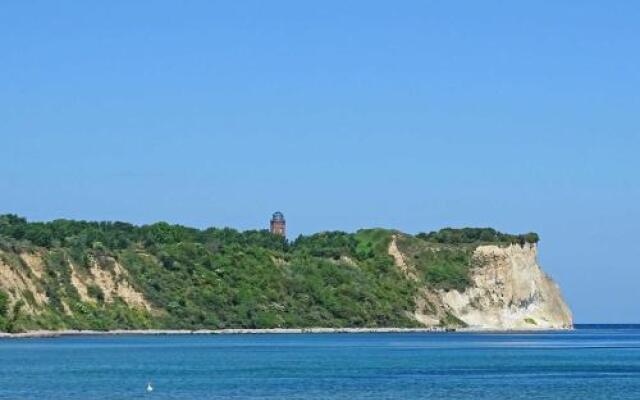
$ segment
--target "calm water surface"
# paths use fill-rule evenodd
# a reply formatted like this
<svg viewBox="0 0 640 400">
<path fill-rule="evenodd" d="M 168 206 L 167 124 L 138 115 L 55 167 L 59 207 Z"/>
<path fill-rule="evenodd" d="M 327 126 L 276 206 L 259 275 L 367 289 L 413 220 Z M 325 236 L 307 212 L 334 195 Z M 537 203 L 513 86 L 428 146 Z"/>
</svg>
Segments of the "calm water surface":
<svg viewBox="0 0 640 400">
<path fill-rule="evenodd" d="M 290 335 L 77 337 L 69 338 L 0 340 L 0 399 L 350 399 L 608 399 L 640 399 L 640 326 L 606 327 L 583 327 L 573 332 L 524 334 L 342 334 Z M 150 379 L 156 389 L 151 393 L 145 393 L 145 386 Z"/>
</svg>

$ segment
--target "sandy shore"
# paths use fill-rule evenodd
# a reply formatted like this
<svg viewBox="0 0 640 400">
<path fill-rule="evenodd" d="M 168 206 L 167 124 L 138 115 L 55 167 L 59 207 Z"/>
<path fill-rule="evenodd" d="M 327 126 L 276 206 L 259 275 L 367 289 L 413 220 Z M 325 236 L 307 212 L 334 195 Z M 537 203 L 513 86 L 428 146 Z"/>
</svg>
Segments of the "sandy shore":
<svg viewBox="0 0 640 400">
<path fill-rule="evenodd" d="M 450 332 L 454 331 L 439 327 L 413 328 L 391 328 L 299 328 L 285 329 L 281 328 L 269 329 L 242 329 L 192 330 L 163 330 L 159 329 L 137 330 L 112 330 L 108 331 L 86 330 L 61 330 L 57 331 L 45 330 L 40 330 L 17 333 L 8 333 L 0 332 L 0 338 L 39 338 L 73 336 L 106 336 L 129 335 L 228 335 L 251 334 L 298 334 L 311 333 L 315 334 L 332 333 L 423 333 Z M 480 333 L 507 333 L 553 331 L 561 331 L 572 330 L 567 328 L 557 329 L 507 330 L 474 328 L 459 328 L 455 332 Z"/>
<path fill-rule="evenodd" d="M 279 328 L 271 329 L 242 329 L 192 330 L 159 330 L 155 329 L 143 330 L 113 330 L 107 331 L 85 330 L 62 330 L 56 331 L 44 330 L 40 330 L 17 333 L 4 333 L 0 332 L 0 338 L 32 338 L 51 337 L 74 336 L 92 336 L 97 335 L 101 336 L 122 335 L 212 335 L 219 334 L 223 335 L 244 334 L 292 334 L 315 333 L 319 334 L 324 333 L 414 333 L 437 332 L 445 332 L 444 328 L 432 328 L 317 328 L 283 329 Z"/>
</svg>

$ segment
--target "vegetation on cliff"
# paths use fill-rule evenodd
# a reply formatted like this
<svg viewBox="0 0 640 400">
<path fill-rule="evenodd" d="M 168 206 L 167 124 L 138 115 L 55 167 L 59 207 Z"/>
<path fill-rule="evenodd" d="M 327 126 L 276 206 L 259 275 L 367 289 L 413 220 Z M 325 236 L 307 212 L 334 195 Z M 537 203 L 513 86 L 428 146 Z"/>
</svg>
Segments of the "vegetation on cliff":
<svg viewBox="0 0 640 400">
<path fill-rule="evenodd" d="M 481 244 L 485 243 L 514 244 L 537 243 L 539 240 L 538 234 L 531 232 L 526 234 L 514 235 L 499 232 L 492 228 L 463 228 L 459 229 L 449 228 L 445 228 L 440 230 L 427 233 L 420 233 L 415 236 L 428 242 L 447 244 Z"/>
<path fill-rule="evenodd" d="M 537 240 L 537 235 L 512 236 L 489 230 L 448 230 L 414 236 L 383 229 L 362 230 L 355 233 L 327 232 L 300 237 L 291 242 L 267 232 L 211 228 L 202 230 L 164 223 L 140 226 L 119 222 L 94 222 L 59 220 L 44 223 L 27 221 L 14 215 L 0 216 L 0 268 L 11 269 L 20 285 L 0 280 L 0 330 L 14 331 L 28 329 L 211 328 L 338 327 L 410 327 L 419 325 L 412 317 L 418 288 L 425 285 L 444 290 L 463 290 L 469 284 L 472 244 L 481 242 L 512 243 Z M 418 272 L 417 280 L 407 278 L 388 253 L 389 244 L 395 234 L 404 253 L 410 256 Z M 41 271 L 37 274 L 30 263 L 35 259 Z"/>
</svg>

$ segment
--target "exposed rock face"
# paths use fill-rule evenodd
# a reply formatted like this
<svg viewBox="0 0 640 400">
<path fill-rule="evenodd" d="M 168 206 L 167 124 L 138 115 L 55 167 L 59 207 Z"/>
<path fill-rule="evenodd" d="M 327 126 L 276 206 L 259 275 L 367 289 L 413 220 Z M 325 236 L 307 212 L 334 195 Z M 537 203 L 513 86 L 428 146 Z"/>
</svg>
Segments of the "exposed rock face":
<svg viewBox="0 0 640 400">
<path fill-rule="evenodd" d="M 445 315 L 453 316 L 474 329 L 501 330 L 556 329 L 567 329 L 572 327 L 572 313 L 563 299 L 559 287 L 542 270 L 537 262 L 537 247 L 533 244 L 504 246 L 489 245 L 477 247 L 473 253 L 473 266 L 470 277 L 473 284 L 463 291 L 453 290 L 431 290 L 425 287 L 416 300 L 417 308 L 413 318 L 427 326 L 439 323 Z M 394 238 L 389 247 L 389 254 L 393 256 L 399 268 L 407 272 L 409 267 L 399 253 Z M 411 279 L 414 273 L 407 273 Z"/>
<path fill-rule="evenodd" d="M 44 290 L 44 276 L 46 272 L 46 267 L 43 258 L 45 253 L 22 253 L 18 255 L 0 251 L 0 289 L 7 293 L 12 304 L 21 299 L 25 300 L 22 311 L 32 315 L 39 314 L 47 308 L 50 302 Z M 89 290 L 90 285 L 97 288 L 102 292 L 104 303 L 112 303 L 116 298 L 120 299 L 130 307 L 148 311 L 152 310 L 151 304 L 146 300 L 143 294 L 138 291 L 130 284 L 128 274 L 124 268 L 112 258 L 107 258 L 109 268 L 93 259 L 90 269 L 83 273 L 79 272 L 79 268 L 69 261 L 67 263 L 70 283 L 77 292 L 79 299 L 86 302 L 96 303 L 97 299 L 91 297 Z M 62 304 L 66 314 L 72 314 L 68 306 L 63 300 Z M 13 262 L 6 262 L 9 258 Z"/>
<path fill-rule="evenodd" d="M 105 268 L 94 260 L 87 274 L 82 275 L 78 273 L 78 268 L 71 264 L 71 283 L 76 289 L 82 301 L 94 302 L 97 300 L 90 297 L 88 289 L 90 285 L 92 285 L 99 288 L 103 294 L 105 303 L 113 302 L 115 298 L 120 298 L 127 304 L 132 307 L 149 311 L 153 308 L 140 292 L 136 291 L 129 282 L 127 273 L 120 263 L 112 259 L 109 259 L 110 268 Z"/>
<path fill-rule="evenodd" d="M 47 296 L 37 282 L 36 277 L 40 270 L 41 264 L 36 257 L 30 258 L 24 258 L 16 264 L 19 266 L 12 266 L 1 256 L 5 255 L 0 251 L 0 287 L 9 297 L 12 303 L 24 298 L 31 298 L 33 302 L 24 304 L 23 310 L 30 314 L 34 314 L 37 308 L 48 303 Z M 26 260 L 32 261 L 33 268 L 29 269 L 30 265 Z"/>
<path fill-rule="evenodd" d="M 572 324 L 572 315 L 561 294 L 558 286 L 542 271 L 537 262 L 537 247 L 531 243 L 523 246 L 513 245 L 508 247 L 488 246 L 479 246 L 474 253 L 474 257 L 481 266 L 474 269 L 472 273 L 473 286 L 462 293 L 455 291 L 441 293 L 444 304 L 459 318 L 472 327 L 491 329 L 547 329 L 570 328 Z"/>
</svg>

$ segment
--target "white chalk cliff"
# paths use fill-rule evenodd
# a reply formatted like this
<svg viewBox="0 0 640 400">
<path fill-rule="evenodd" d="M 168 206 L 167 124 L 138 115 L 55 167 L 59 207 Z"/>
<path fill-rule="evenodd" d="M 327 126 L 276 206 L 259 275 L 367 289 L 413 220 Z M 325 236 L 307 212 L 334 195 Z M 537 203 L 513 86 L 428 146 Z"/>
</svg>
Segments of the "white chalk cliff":
<svg viewBox="0 0 640 400">
<path fill-rule="evenodd" d="M 562 296 L 558 286 L 540 267 L 537 260 L 537 246 L 533 244 L 515 245 L 506 246 L 488 245 L 477 246 L 472 255 L 473 266 L 470 272 L 471 285 L 462 291 L 454 290 L 447 291 L 424 288 L 416 300 L 417 308 L 413 317 L 426 326 L 438 324 L 444 315 L 456 318 L 472 329 L 495 330 L 568 329 L 572 327 L 572 314 Z M 410 274 L 410 267 L 399 252 L 394 239 L 389 248 L 389 252 L 394 258 L 399 268 Z"/>
</svg>

